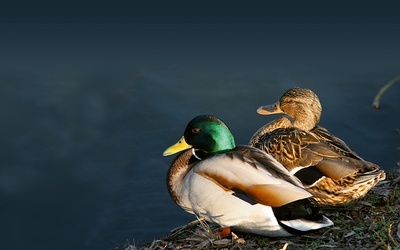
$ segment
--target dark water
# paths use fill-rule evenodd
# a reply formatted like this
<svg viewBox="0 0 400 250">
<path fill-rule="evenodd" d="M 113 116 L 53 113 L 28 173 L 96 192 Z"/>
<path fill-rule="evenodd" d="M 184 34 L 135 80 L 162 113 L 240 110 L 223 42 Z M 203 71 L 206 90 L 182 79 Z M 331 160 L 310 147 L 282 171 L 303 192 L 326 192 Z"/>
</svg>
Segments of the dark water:
<svg viewBox="0 0 400 250">
<path fill-rule="evenodd" d="M 381 110 L 372 110 L 371 103 L 379 88 L 400 73 L 400 21 L 389 7 L 360 8 L 356 7 L 322 9 L 318 12 L 293 7 L 243 8 L 206 7 L 194 9 L 187 5 L 184 9 L 129 6 L 82 6 L 76 9 L 70 6 L 33 8 L 2 7 L 0 54 L 0 111 L 2 115 L 0 145 L 2 162 L 0 166 L 1 230 L 0 249 L 108 249 L 129 240 L 139 245 L 167 234 L 170 230 L 195 219 L 174 204 L 165 188 L 165 174 L 172 157 L 162 157 L 163 150 L 180 138 L 188 121 L 196 115 L 207 113 L 217 115 L 229 125 L 239 143 L 247 143 L 254 131 L 275 117 L 259 117 L 255 111 L 258 106 L 276 101 L 288 87 L 301 86 L 313 89 L 320 97 L 323 107 L 322 124 L 344 140 L 361 156 L 389 171 L 399 162 L 400 84 L 396 84 L 382 96 Z"/>
</svg>

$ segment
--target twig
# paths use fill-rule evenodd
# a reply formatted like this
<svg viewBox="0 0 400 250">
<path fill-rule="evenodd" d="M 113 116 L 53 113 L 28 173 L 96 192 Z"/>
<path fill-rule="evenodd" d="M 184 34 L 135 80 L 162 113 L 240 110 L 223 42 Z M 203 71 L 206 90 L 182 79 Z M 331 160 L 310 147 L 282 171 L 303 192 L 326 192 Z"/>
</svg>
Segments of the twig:
<svg viewBox="0 0 400 250">
<path fill-rule="evenodd" d="M 188 224 L 177 229 L 172 231 L 168 237 L 168 239 L 170 239 L 174 238 L 188 229 L 189 229 L 196 225 L 200 223 L 203 219 L 199 218 L 197 218 L 197 219 L 189 223 Z"/>
<path fill-rule="evenodd" d="M 381 88 L 377 95 L 375 97 L 372 106 L 374 109 L 378 109 L 379 107 L 379 101 L 382 95 L 389 87 L 395 83 L 395 82 L 400 80 L 400 75 L 394 78 Z"/>
<path fill-rule="evenodd" d="M 395 179 L 394 179 L 392 183 L 395 184 L 400 181 L 400 176 L 398 177 Z"/>
</svg>

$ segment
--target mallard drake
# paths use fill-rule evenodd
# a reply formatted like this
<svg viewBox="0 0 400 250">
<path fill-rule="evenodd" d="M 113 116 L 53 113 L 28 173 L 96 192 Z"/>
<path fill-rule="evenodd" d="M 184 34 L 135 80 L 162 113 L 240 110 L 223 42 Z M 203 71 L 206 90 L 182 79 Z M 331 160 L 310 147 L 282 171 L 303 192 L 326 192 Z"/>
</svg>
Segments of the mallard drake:
<svg viewBox="0 0 400 250">
<path fill-rule="evenodd" d="M 332 134 L 324 127 L 316 125 L 320 119 L 322 108 L 318 96 L 310 89 L 295 87 L 286 91 L 277 103 L 257 108 L 257 112 L 262 115 L 281 113 L 285 115 L 261 127 L 252 137 L 249 144 L 270 154 L 287 168 L 289 172 L 299 178 L 306 190 L 310 192 L 318 203 L 324 205 L 342 205 L 363 197 L 381 180 L 385 180 L 385 173 L 375 164 L 365 161 L 347 146 L 345 142 Z"/>
<path fill-rule="evenodd" d="M 206 220 L 217 224 L 223 228 L 231 228 L 238 231 L 268 236 L 288 236 L 322 228 L 333 225 L 332 221 L 319 213 L 319 209 L 309 201 L 313 196 L 303 188 L 301 183 L 294 177 L 278 162 L 273 157 L 258 149 L 244 145 L 236 146 L 234 138 L 228 127 L 218 117 L 207 115 L 200 115 L 190 121 L 185 130 L 184 135 L 178 142 L 164 151 L 163 155 L 167 156 L 183 151 L 173 161 L 167 173 L 167 185 L 169 193 L 175 202 L 186 211 Z"/>
</svg>

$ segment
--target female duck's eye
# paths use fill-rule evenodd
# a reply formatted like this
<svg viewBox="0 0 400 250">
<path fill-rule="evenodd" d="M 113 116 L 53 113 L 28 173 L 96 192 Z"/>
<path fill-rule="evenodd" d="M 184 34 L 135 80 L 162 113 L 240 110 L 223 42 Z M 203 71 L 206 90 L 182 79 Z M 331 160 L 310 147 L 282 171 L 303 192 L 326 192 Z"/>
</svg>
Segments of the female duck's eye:
<svg viewBox="0 0 400 250">
<path fill-rule="evenodd" d="M 200 132 L 200 128 L 193 128 L 192 131 L 192 133 L 196 134 Z"/>
</svg>

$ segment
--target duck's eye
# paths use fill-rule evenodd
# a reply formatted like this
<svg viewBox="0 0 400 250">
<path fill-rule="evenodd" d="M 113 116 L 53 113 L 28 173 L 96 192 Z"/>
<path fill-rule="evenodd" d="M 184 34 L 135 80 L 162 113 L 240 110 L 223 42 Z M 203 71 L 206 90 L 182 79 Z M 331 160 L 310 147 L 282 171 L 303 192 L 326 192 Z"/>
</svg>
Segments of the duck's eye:
<svg viewBox="0 0 400 250">
<path fill-rule="evenodd" d="M 193 128 L 192 131 L 192 133 L 196 134 L 200 132 L 200 128 Z"/>
</svg>

